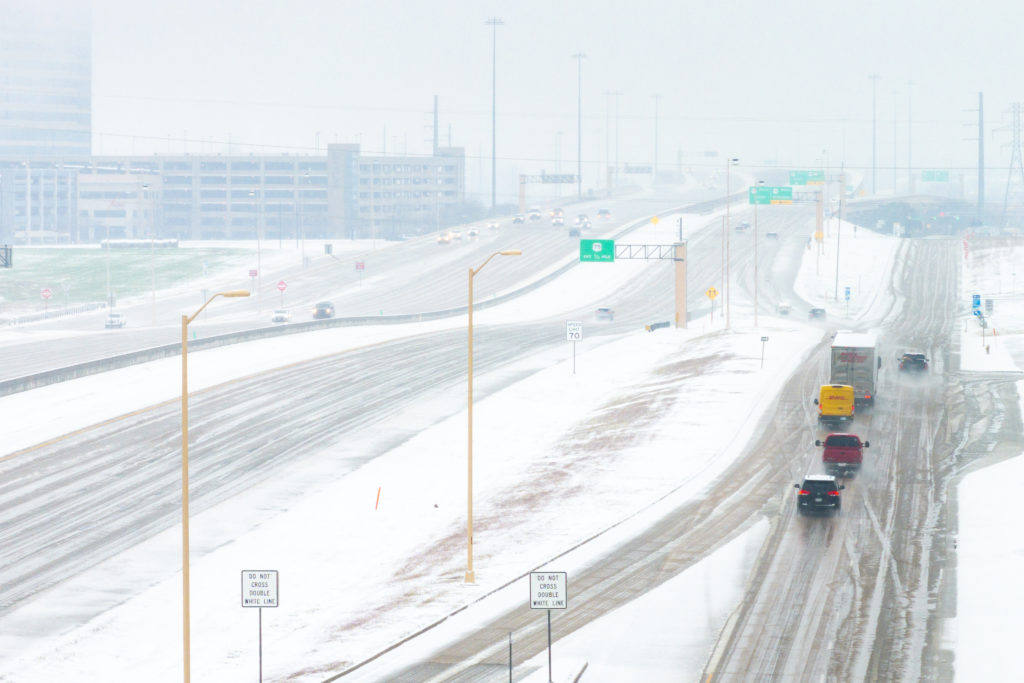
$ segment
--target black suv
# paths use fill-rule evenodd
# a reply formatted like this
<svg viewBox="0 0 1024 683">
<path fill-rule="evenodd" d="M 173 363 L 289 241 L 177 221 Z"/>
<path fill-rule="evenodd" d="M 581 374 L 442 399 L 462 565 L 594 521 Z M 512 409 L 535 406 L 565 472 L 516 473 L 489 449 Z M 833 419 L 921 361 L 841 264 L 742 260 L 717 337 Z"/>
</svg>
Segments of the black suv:
<svg viewBox="0 0 1024 683">
<path fill-rule="evenodd" d="M 318 319 L 333 318 L 335 313 L 333 303 L 324 301 L 326 302 L 318 302 L 313 309 L 313 318 Z"/>
<path fill-rule="evenodd" d="M 898 359 L 900 371 L 924 371 L 928 369 L 928 359 L 924 353 L 916 352 L 904 352 Z"/>
<path fill-rule="evenodd" d="M 835 477 L 830 475 L 807 475 L 802 484 L 793 484 L 798 489 L 797 504 L 797 511 L 802 514 L 812 512 L 826 512 L 830 514 L 838 514 L 841 508 L 841 496 L 840 491 L 844 489 L 843 485 L 838 484 Z"/>
</svg>

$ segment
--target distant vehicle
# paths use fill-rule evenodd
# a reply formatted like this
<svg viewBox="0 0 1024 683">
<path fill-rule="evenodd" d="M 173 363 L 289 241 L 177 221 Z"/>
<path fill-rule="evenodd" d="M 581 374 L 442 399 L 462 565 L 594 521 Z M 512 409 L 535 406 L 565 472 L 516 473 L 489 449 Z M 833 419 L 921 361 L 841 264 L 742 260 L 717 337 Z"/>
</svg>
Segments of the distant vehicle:
<svg viewBox="0 0 1024 683">
<path fill-rule="evenodd" d="M 467 237 L 470 238 L 474 238 L 479 236 L 479 230 L 476 228 L 470 228 L 467 233 Z"/>
<path fill-rule="evenodd" d="M 831 475 L 809 474 L 805 478 L 802 484 L 794 484 L 794 488 L 798 488 L 797 501 L 797 510 L 799 514 L 819 512 L 825 512 L 829 514 L 838 514 L 841 509 L 841 496 L 840 491 L 844 489 L 843 485 L 838 484 L 835 477 Z"/>
<path fill-rule="evenodd" d="M 274 311 L 271 318 L 271 322 L 276 323 L 283 323 L 290 322 L 291 318 L 291 315 L 288 310 L 284 309 L 279 309 Z"/>
<path fill-rule="evenodd" d="M 826 319 L 826 310 L 823 308 L 811 308 L 807 317 L 811 320 L 818 319 L 822 320 Z"/>
<path fill-rule="evenodd" d="M 448 233 L 439 233 L 437 236 L 437 244 L 449 244 L 451 241 L 451 235 Z"/>
<path fill-rule="evenodd" d="M 554 216 L 551 221 L 553 226 L 560 226 L 564 225 L 564 218 L 561 216 Z"/>
<path fill-rule="evenodd" d="M 540 220 L 542 213 L 540 207 L 531 207 L 528 212 L 528 216 L 531 221 Z"/>
<path fill-rule="evenodd" d="M 832 424 L 853 421 L 855 413 L 855 407 L 854 390 L 852 386 L 839 384 L 828 384 L 820 386 L 819 397 L 814 399 L 814 404 L 818 405 L 819 414 L 818 419 L 821 424 Z"/>
<path fill-rule="evenodd" d="M 874 333 L 863 333 L 848 331 L 840 331 L 833 337 L 830 356 L 830 383 L 851 385 L 855 392 L 855 401 L 859 404 L 873 404 L 878 385 L 878 371 L 881 366 L 881 358 L 877 356 L 877 341 Z"/>
<path fill-rule="evenodd" d="M 596 319 L 601 320 L 608 320 L 610 321 L 614 319 L 614 312 L 612 308 L 606 307 L 600 307 L 596 310 L 595 315 Z"/>
<path fill-rule="evenodd" d="M 585 219 L 581 221 L 580 226 L 581 230 L 587 230 L 591 229 L 592 225 L 590 220 L 589 219 Z"/>
<path fill-rule="evenodd" d="M 792 308 L 791 304 L 783 301 L 784 302 L 778 302 L 776 306 L 776 312 L 781 315 L 787 315 L 791 312 Z"/>
<path fill-rule="evenodd" d="M 611 210 L 607 208 L 599 208 L 597 214 L 598 218 L 605 219 L 611 219 L 612 215 L 611 214 Z"/>
<path fill-rule="evenodd" d="M 495 230 L 499 228 L 499 224 L 497 220 L 490 220 L 487 225 L 488 229 Z"/>
<path fill-rule="evenodd" d="M 589 220 L 589 218 L 588 214 L 584 213 L 580 213 L 577 217 L 576 222 L 578 223 Z"/>
<path fill-rule="evenodd" d="M 899 371 L 926 371 L 928 368 L 928 359 L 924 353 L 918 352 L 905 352 L 898 357 Z"/>
<path fill-rule="evenodd" d="M 123 313 L 111 312 L 106 319 L 104 327 L 107 329 L 122 328 L 126 326 L 126 318 Z"/>
<path fill-rule="evenodd" d="M 561 208 L 555 208 L 551 210 L 551 215 L 554 219 L 554 217 L 564 217 L 564 210 Z"/>
<path fill-rule="evenodd" d="M 827 435 L 824 441 L 816 440 L 815 445 L 823 448 L 822 461 L 828 473 L 837 476 L 845 476 L 860 469 L 863 461 L 863 448 L 869 447 L 869 442 L 860 440 L 859 435 L 848 433 L 832 433 Z"/>
<path fill-rule="evenodd" d="M 514 215 L 513 224 L 521 224 L 526 222 L 526 215 L 518 213 Z"/>
<path fill-rule="evenodd" d="M 313 319 L 320 319 L 333 318 L 335 314 L 335 309 L 332 303 L 327 301 L 323 301 L 316 304 L 313 310 Z"/>
<path fill-rule="evenodd" d="M 766 233 L 765 237 L 769 240 L 778 240 L 779 236 L 777 232 L 771 231 Z"/>
<path fill-rule="evenodd" d="M 743 222 L 738 223 L 735 227 L 736 232 L 739 233 L 746 232 L 751 227 L 749 222 L 745 221 L 741 221 Z"/>
<path fill-rule="evenodd" d="M 449 233 L 452 240 L 460 240 L 462 239 L 462 235 L 460 231 L 452 231 Z"/>
<path fill-rule="evenodd" d="M 577 226 L 573 226 L 569 228 L 568 233 L 570 237 L 580 237 L 581 235 L 580 228 Z"/>
</svg>

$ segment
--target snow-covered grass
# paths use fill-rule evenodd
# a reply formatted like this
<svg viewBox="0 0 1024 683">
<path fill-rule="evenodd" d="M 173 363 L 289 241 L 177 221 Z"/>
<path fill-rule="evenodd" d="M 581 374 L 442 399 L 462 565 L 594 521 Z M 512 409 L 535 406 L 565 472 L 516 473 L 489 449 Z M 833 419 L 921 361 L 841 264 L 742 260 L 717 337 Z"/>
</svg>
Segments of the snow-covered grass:
<svg viewBox="0 0 1024 683">
<path fill-rule="evenodd" d="M 1024 499 L 1024 459 L 1018 456 L 967 475 L 958 486 L 957 615 L 947 625 L 946 642 L 956 653 L 955 666 L 959 680 L 1010 680 L 1007 674 L 1018 636 L 1024 629 L 1024 587 L 1019 579 L 1024 573 L 1024 539 L 1020 532 L 1019 500 Z M 960 340 L 961 368 L 966 371 L 991 372 L 1019 372 L 1024 366 L 1024 282 L 1016 282 L 1018 271 L 1024 278 L 1024 245 L 1004 244 L 983 249 L 971 241 L 961 284 L 961 310 L 963 325 Z M 992 313 L 986 313 L 988 327 L 983 329 L 971 313 L 971 295 L 980 294 L 983 312 L 987 311 L 986 300 L 992 299 Z M 1016 382 L 1018 396 L 1024 395 L 1024 381 Z"/>
<path fill-rule="evenodd" d="M 240 572 L 245 569 L 279 570 L 281 606 L 263 612 L 264 673 L 267 680 L 317 681 L 470 603 L 473 607 L 444 622 L 456 632 L 529 595 L 522 574 L 537 567 L 568 572 L 571 596 L 573 572 L 602 550 L 703 490 L 744 449 L 761 414 L 772 407 L 776 390 L 823 333 L 799 320 L 764 316 L 755 331 L 738 315 L 731 331 L 699 320 L 688 329 L 629 333 L 600 345 L 584 340 L 576 349 L 576 374 L 572 374 L 571 346 L 500 371 L 526 378 L 477 402 L 474 408 L 474 585 L 466 585 L 466 413 L 459 411 L 339 480 L 330 476 L 329 462 L 359 456 L 373 432 L 349 434 L 340 449 L 192 518 L 192 667 L 195 680 L 248 681 L 255 677 L 257 652 L 256 614 L 240 606 Z M 181 676 L 180 529 L 170 529 L 0 619 L 1 680 L 29 683 L 58 680 L 179 680 Z M 648 643 L 664 643 L 678 654 L 650 660 L 643 680 L 694 679 L 740 593 L 751 553 L 765 532 L 759 524 L 660 589 L 555 645 L 557 680 L 587 661 L 589 680 L 610 680 L 636 672 L 635 661 L 616 660 L 607 647 L 607 633 L 628 629 Z M 0 400 L 4 416 L 27 431 L 14 433 L 14 444 L 24 445 L 138 406 L 173 398 L 174 361 L 107 374 Z M 578 269 L 533 296 L 477 314 L 477 326 L 557 314 L 630 277 L 629 261 Z M 858 282 L 850 316 L 865 325 L 873 302 L 897 241 L 863 232 L 843 247 Z M 193 390 L 274 365 L 276 339 L 238 349 L 197 352 L 189 361 Z M 289 362 L 446 324 L 451 321 L 389 329 L 333 330 L 289 340 Z M 799 279 L 810 292 L 818 275 L 813 252 L 807 252 Z M 58 406 L 61 420 L 30 420 L 42 401 Z M 386 661 L 351 680 L 386 680 Z M 395 417 L 396 424 L 420 424 L 423 406 Z M 605 534 L 554 562 L 547 561 L 603 529 Z M 73 615 L 110 606 L 81 625 Z M 466 397 L 460 392 L 441 399 L 456 406 Z M 530 664 L 540 679 L 546 655 Z M 439 630 L 414 650 L 452 631 Z M 123 391 L 124 404 L 105 403 Z"/>
</svg>

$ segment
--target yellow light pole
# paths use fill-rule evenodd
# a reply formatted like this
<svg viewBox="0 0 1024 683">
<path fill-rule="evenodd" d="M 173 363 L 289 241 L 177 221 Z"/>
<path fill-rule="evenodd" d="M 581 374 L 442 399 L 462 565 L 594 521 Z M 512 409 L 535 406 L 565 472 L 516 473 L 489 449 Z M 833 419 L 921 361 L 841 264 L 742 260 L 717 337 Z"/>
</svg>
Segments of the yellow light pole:
<svg viewBox="0 0 1024 683">
<path fill-rule="evenodd" d="M 182 535 L 183 591 L 183 666 L 185 683 L 190 683 L 190 583 L 189 560 L 189 491 L 188 458 L 189 448 L 188 423 L 187 327 L 215 298 L 222 296 L 227 298 L 248 297 L 250 293 L 246 290 L 232 290 L 213 294 L 191 317 L 183 314 L 181 319 L 182 341 L 182 386 L 181 403 L 182 425 Z"/>
<path fill-rule="evenodd" d="M 468 440 L 467 519 L 467 569 L 465 575 L 465 583 L 470 584 L 475 583 L 475 573 L 473 567 L 473 551 L 472 518 L 473 506 L 472 502 L 473 484 L 472 450 L 473 444 L 473 278 L 494 256 L 517 256 L 522 254 L 521 250 L 502 250 L 491 254 L 480 266 L 475 269 L 469 268 L 468 289 Z"/>
</svg>

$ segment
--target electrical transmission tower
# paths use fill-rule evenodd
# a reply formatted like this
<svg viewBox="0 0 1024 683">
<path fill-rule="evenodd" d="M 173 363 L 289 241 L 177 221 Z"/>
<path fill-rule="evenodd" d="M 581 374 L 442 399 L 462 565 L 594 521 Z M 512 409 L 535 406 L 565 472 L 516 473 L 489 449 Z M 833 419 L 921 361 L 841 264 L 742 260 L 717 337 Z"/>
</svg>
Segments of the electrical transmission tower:
<svg viewBox="0 0 1024 683">
<path fill-rule="evenodd" d="M 1002 227 L 1006 228 L 1008 224 L 1011 199 L 1015 215 L 1015 220 L 1019 220 L 1021 210 L 1024 206 L 1024 161 L 1021 150 L 1021 119 L 1024 106 L 1019 101 L 1010 105 L 1013 119 L 1012 128 L 1011 158 L 1003 208 Z"/>
</svg>

